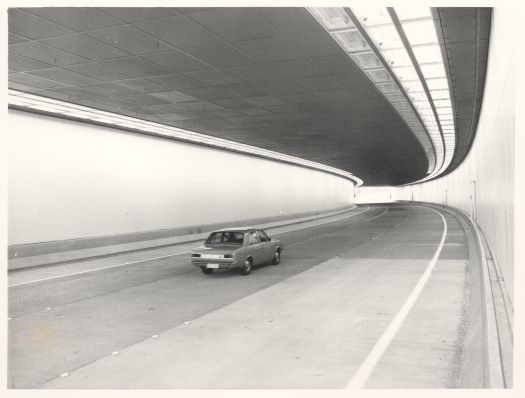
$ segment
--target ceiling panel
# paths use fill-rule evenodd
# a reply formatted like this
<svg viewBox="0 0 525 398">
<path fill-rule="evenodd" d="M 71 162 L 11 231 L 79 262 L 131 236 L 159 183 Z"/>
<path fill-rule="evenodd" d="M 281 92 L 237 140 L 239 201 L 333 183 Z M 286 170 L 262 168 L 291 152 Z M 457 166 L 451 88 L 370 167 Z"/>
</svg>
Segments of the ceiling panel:
<svg viewBox="0 0 525 398">
<path fill-rule="evenodd" d="M 144 79 L 140 78 L 133 79 L 119 80 L 114 82 L 115 84 L 123 86 L 133 90 L 145 93 L 167 91 L 172 91 L 169 87 Z"/>
<path fill-rule="evenodd" d="M 85 33 L 93 38 L 112 46 L 136 55 L 147 54 L 173 50 L 172 47 L 160 41 L 155 39 L 133 27 L 129 26 L 119 26 Z"/>
<path fill-rule="evenodd" d="M 140 76 L 138 77 L 152 76 L 171 73 L 168 69 L 139 57 L 133 57 L 129 58 L 121 58 L 113 60 L 101 62 L 105 65 L 130 75 L 131 76 Z"/>
<path fill-rule="evenodd" d="M 312 57 L 312 59 L 321 69 L 327 73 L 332 74 L 343 74 L 354 68 L 356 72 L 358 71 L 346 54 L 341 54 L 339 55 L 328 56 L 318 57 Z"/>
<path fill-rule="evenodd" d="M 44 78 L 25 73 L 10 73 L 9 76 L 9 80 L 18 83 L 22 84 L 36 88 L 52 88 L 57 87 L 64 86 L 64 84 L 59 82 Z"/>
<path fill-rule="evenodd" d="M 310 91 L 336 90 L 343 88 L 341 82 L 334 78 L 330 77 L 323 76 L 321 77 L 311 77 L 298 79 L 294 79 L 294 83 L 295 82 L 302 87 Z"/>
<path fill-rule="evenodd" d="M 129 53 L 112 46 L 103 43 L 83 34 L 72 35 L 41 40 L 41 42 L 48 45 L 73 54 L 80 55 L 90 60 L 95 61 L 104 60 L 128 56 Z"/>
<path fill-rule="evenodd" d="M 51 22 L 78 32 L 88 30 L 106 27 L 120 24 L 120 21 L 102 12 L 95 8 L 87 7 L 43 7 L 39 8 L 26 8 L 25 11 Z"/>
<path fill-rule="evenodd" d="M 147 106 L 156 105 L 166 104 L 170 103 L 170 101 L 150 95 L 144 94 L 128 94 L 130 95 L 125 95 L 121 96 L 122 99 L 128 101 L 138 104 Z"/>
<path fill-rule="evenodd" d="M 169 8 L 163 7 L 154 8 L 140 7 L 102 7 L 104 8 L 99 8 L 99 10 L 114 17 L 127 23 L 139 22 L 154 19 L 162 18 L 170 16 L 176 15 L 175 11 L 173 11 Z"/>
<path fill-rule="evenodd" d="M 205 84 L 196 80 L 190 78 L 182 74 L 167 74 L 169 75 L 152 76 L 147 79 L 151 81 L 169 88 L 168 90 L 158 90 L 161 91 L 170 91 L 174 89 L 187 89 L 201 87 Z"/>
<path fill-rule="evenodd" d="M 308 32 L 291 35 L 286 36 L 286 39 L 290 41 L 307 55 L 312 57 L 331 56 L 341 54 L 343 51 L 335 42 L 332 38 L 323 31 L 317 31 L 313 32 Z"/>
<path fill-rule="evenodd" d="M 8 42 L 9 44 L 13 44 L 21 42 L 28 41 L 29 39 L 19 36 L 13 33 L 9 33 L 8 36 Z"/>
<path fill-rule="evenodd" d="M 57 81 L 65 84 L 72 85 L 77 85 L 82 84 L 93 83 L 97 82 L 97 80 L 66 70 L 59 68 L 52 68 L 43 70 L 30 72 L 33 75 Z"/>
<path fill-rule="evenodd" d="M 168 69 L 171 73 L 197 71 L 211 68 L 210 66 L 190 55 L 179 51 L 171 51 L 169 52 L 147 55 L 142 58 L 144 58 L 159 65 L 163 66 Z"/>
<path fill-rule="evenodd" d="M 65 66 L 62 68 L 90 77 L 95 78 L 102 81 L 107 81 L 127 79 L 130 77 L 129 75 L 98 63 L 83 63 L 81 64 Z"/>
<path fill-rule="evenodd" d="M 226 99 L 234 97 L 229 93 L 212 88 L 204 87 L 200 88 L 183 88 L 178 91 L 182 92 L 200 99 L 211 101 L 221 99 Z"/>
<path fill-rule="evenodd" d="M 67 96 L 71 99 L 98 99 L 103 97 L 103 95 L 99 93 L 95 92 L 89 91 L 85 89 L 77 87 L 62 87 L 60 88 L 52 89 L 51 91 Z"/>
<path fill-rule="evenodd" d="M 320 67 L 313 62 L 306 58 L 301 58 L 299 59 L 289 60 L 270 63 L 269 62 L 269 66 L 283 75 L 289 78 L 300 78 L 316 76 L 323 76 L 325 73 Z"/>
<path fill-rule="evenodd" d="M 229 74 L 216 69 L 209 69 L 211 70 L 198 71 L 185 73 L 185 75 L 204 84 L 210 85 L 212 86 L 224 84 L 228 84 L 240 82 L 240 80 Z"/>
<path fill-rule="evenodd" d="M 165 99 L 172 103 L 184 102 L 191 101 L 197 101 L 198 99 L 189 95 L 182 93 L 178 91 L 170 91 L 166 92 L 153 93 L 150 95 L 157 97 Z"/>
<path fill-rule="evenodd" d="M 57 25 L 44 20 L 19 9 L 9 8 L 8 11 L 8 26 L 9 32 L 29 39 L 39 39 L 57 36 L 72 33 L 72 31 L 63 27 Z"/>
<path fill-rule="evenodd" d="M 20 57 L 14 54 L 9 54 L 9 68 L 18 71 L 30 71 L 42 69 L 51 68 L 52 65 L 43 62 L 32 60 L 22 57 Z"/>
<path fill-rule="evenodd" d="M 250 84 L 241 82 L 239 83 L 235 83 L 220 85 L 215 86 L 215 89 L 240 97 L 245 97 L 260 96 L 265 94 L 264 91 Z"/>
<path fill-rule="evenodd" d="M 263 81 L 255 84 L 260 88 L 274 95 L 295 93 L 299 93 L 305 90 L 299 86 L 295 83 L 289 80 L 280 79 L 282 80 L 268 81 Z"/>
<path fill-rule="evenodd" d="M 208 32 L 195 23 L 183 17 L 180 16 L 133 24 L 138 28 L 178 48 L 185 49 L 195 47 L 208 45 L 220 42 L 220 39 Z"/>
<path fill-rule="evenodd" d="M 322 28 L 308 13 L 305 9 L 280 7 L 278 8 L 258 8 L 254 9 L 255 12 L 282 34 L 289 34 L 307 32 L 323 30 Z"/>
<path fill-rule="evenodd" d="M 9 46 L 9 51 L 16 54 L 30 59 L 47 63 L 54 66 L 71 65 L 90 61 L 87 58 L 78 56 L 49 46 L 38 42 L 34 42 L 27 42 L 15 44 Z"/>
<path fill-rule="evenodd" d="M 265 81 L 278 80 L 283 78 L 283 76 L 271 69 L 265 66 L 258 64 L 253 65 L 239 66 L 224 68 L 227 72 L 245 81 L 252 82 L 261 82 Z"/>
<path fill-rule="evenodd" d="M 250 58 L 246 56 L 231 46 L 222 43 L 218 43 L 213 45 L 188 49 L 187 52 L 197 58 L 214 66 L 240 66 L 254 64 L 255 62 Z"/>
<path fill-rule="evenodd" d="M 81 88 L 111 96 L 122 97 L 131 95 L 136 94 L 136 91 L 131 90 L 120 85 L 112 83 L 104 82 L 105 83 L 88 84 L 80 86 Z"/>
<path fill-rule="evenodd" d="M 197 22 L 218 35 L 227 40 L 232 42 L 257 39 L 276 35 L 269 26 L 248 9 L 230 9 L 218 8 L 213 10 L 191 13 L 191 19 Z"/>
<path fill-rule="evenodd" d="M 304 55 L 296 47 L 279 37 L 271 37 L 269 38 L 265 38 L 240 42 L 236 43 L 240 48 L 260 61 L 264 62 L 268 62 L 293 59 L 301 58 Z"/>
</svg>

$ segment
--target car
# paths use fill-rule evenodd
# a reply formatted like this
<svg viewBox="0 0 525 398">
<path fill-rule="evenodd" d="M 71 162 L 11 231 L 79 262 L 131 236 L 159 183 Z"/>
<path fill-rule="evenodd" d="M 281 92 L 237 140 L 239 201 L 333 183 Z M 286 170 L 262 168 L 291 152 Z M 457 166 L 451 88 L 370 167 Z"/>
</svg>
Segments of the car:
<svg viewBox="0 0 525 398">
<path fill-rule="evenodd" d="M 283 246 L 281 241 L 270 238 L 263 229 L 242 227 L 240 228 L 227 228 L 212 232 L 201 247 L 191 253 L 191 263 L 195 266 L 200 268 L 204 274 L 211 274 L 217 269 L 228 269 L 239 268 L 243 275 L 249 275 L 254 266 L 269 263 L 276 265 L 280 263 Z"/>
</svg>

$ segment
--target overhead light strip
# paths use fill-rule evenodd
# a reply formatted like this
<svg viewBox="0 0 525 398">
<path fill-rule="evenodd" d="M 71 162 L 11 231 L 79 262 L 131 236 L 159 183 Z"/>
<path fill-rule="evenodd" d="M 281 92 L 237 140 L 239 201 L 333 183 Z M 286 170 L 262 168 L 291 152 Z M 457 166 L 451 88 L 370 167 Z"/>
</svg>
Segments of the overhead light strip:
<svg viewBox="0 0 525 398">
<path fill-rule="evenodd" d="M 381 26 L 388 31 L 377 30 L 368 33 L 354 13 L 354 9 L 331 7 L 323 7 L 321 8 L 307 8 L 310 12 L 345 51 L 354 62 L 365 74 L 390 103 L 413 132 L 425 151 L 428 161 L 427 175 L 431 173 L 436 169 L 436 160 L 437 152 L 430 135 L 427 131 L 414 105 L 410 100 L 406 92 L 401 88 L 401 84 L 397 76 L 392 72 L 388 63 L 369 34 L 373 35 L 376 41 L 385 41 L 389 50 L 395 49 L 399 51 L 390 54 L 395 58 L 403 55 L 398 53 L 401 48 L 405 52 L 402 42 L 399 38 L 386 9 L 382 12 L 370 14 L 371 20 L 368 22 L 375 26 Z M 417 80 L 417 73 L 406 76 Z"/>
<path fill-rule="evenodd" d="M 8 94 L 8 101 L 9 105 L 20 108 L 39 111 L 51 114 L 60 115 L 74 119 L 88 121 L 150 133 L 187 142 L 205 145 L 284 162 L 306 167 L 330 173 L 354 181 L 356 187 L 361 186 L 363 181 L 349 172 L 315 162 L 284 154 L 248 145 L 193 132 L 187 130 L 104 111 L 66 102 L 9 89 Z"/>
<path fill-rule="evenodd" d="M 424 148 L 429 160 L 428 176 L 418 182 L 435 177 L 446 169 L 451 162 L 455 144 L 455 133 L 449 86 L 430 8 L 413 6 L 389 9 L 381 7 L 357 6 L 350 9 L 340 8 L 309 8 L 310 12 L 341 46 L 397 111 L 414 133 Z"/>
</svg>

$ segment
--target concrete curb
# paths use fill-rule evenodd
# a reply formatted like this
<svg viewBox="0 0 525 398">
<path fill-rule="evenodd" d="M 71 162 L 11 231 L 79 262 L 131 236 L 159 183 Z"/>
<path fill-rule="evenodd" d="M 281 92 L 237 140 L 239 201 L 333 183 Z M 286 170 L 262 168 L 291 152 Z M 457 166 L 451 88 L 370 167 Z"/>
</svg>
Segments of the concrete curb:
<svg viewBox="0 0 525 398">
<path fill-rule="evenodd" d="M 498 330 L 498 311 L 502 311 L 496 307 L 494 294 L 487 257 L 490 252 L 485 242 L 484 235 L 480 227 L 472 217 L 462 210 L 443 204 L 439 204 L 427 202 L 405 202 L 413 204 L 415 203 L 424 205 L 446 211 L 457 219 L 461 219 L 463 225 L 470 226 L 471 233 L 476 246 L 476 253 L 479 260 L 479 267 L 481 283 L 482 301 L 481 306 L 482 310 L 483 340 L 483 368 L 484 388 L 499 389 L 508 388 L 512 388 L 512 381 L 508 382 L 505 377 L 504 366 L 504 361 L 502 357 L 502 345 L 513 344 L 506 339 L 502 339 Z M 505 347 L 505 351 L 512 353 L 512 347 Z M 503 310 L 507 311 L 510 309 L 506 308 Z M 405 203 L 402 200 L 398 203 Z M 513 335 L 511 330 L 509 334 Z"/>
</svg>

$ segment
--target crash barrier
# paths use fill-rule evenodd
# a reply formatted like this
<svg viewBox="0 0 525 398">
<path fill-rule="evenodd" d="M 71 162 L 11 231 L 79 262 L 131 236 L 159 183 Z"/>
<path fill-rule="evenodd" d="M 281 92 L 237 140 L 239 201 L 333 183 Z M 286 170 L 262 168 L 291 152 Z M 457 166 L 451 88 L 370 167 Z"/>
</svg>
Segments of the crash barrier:
<svg viewBox="0 0 525 398">
<path fill-rule="evenodd" d="M 44 242 L 9 246 L 8 251 L 8 270 L 11 271 L 63 264 L 69 262 L 80 261 L 136 251 L 161 248 L 181 243 L 203 240 L 211 231 L 230 226 L 249 226 L 256 225 L 263 228 L 288 225 L 337 215 L 357 208 L 353 203 L 352 205 L 324 211 L 317 211 L 311 212 L 226 222 L 182 227 L 126 234 Z"/>
</svg>

